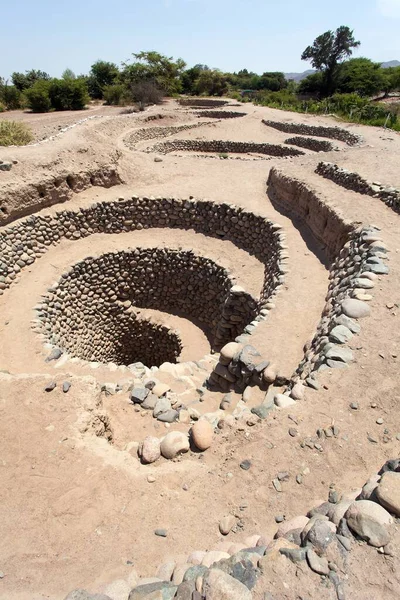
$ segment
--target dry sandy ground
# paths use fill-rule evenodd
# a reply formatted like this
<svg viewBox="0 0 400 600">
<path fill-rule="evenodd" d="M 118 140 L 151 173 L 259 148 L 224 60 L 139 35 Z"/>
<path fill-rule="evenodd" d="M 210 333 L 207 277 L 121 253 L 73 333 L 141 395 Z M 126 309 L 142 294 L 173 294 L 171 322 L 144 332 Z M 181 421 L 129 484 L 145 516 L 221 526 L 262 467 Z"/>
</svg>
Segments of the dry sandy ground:
<svg viewBox="0 0 400 600">
<path fill-rule="evenodd" d="M 304 343 L 311 338 L 322 312 L 329 274 L 319 258 L 321 249 L 314 246 L 299 224 L 279 213 L 266 195 L 267 172 L 274 165 L 305 181 L 352 220 L 382 227 L 382 237 L 390 249 L 390 276 L 381 278 L 375 289 L 371 317 L 363 321 L 361 334 L 351 341 L 357 361 L 347 370 L 320 374 L 321 390 L 307 390 L 306 399 L 288 411 L 275 411 L 267 421 L 254 426 L 238 425 L 221 431 L 206 454 L 191 453 L 178 460 L 143 466 L 126 449 L 126 444 L 152 434 L 160 436 L 166 429 L 149 415 L 140 418 L 124 393 L 106 397 L 100 393 L 89 368 L 57 370 L 42 361 L 46 352 L 28 326 L 34 304 L 52 281 L 82 257 L 138 244 L 186 244 L 216 258 L 250 289 L 261 288 L 261 275 L 256 260 L 223 242 L 184 232 L 137 232 L 128 236 L 93 236 L 77 243 L 65 242 L 50 249 L 46 256 L 24 271 L 20 282 L 0 298 L 0 367 L 18 376 L 0 375 L 1 440 L 0 501 L 2 509 L 0 569 L 6 575 L 0 582 L 0 597 L 9 600 L 61 600 L 72 588 L 85 587 L 94 591 L 115 578 L 128 577 L 133 567 L 142 576 L 154 576 L 157 566 L 170 558 L 183 560 L 193 550 L 214 549 L 221 541 L 217 522 L 229 512 L 240 515 L 244 531 L 227 536 L 233 543 L 257 532 L 271 538 L 276 528 L 274 515 L 296 516 L 327 499 L 330 483 L 343 492 L 360 487 L 386 460 L 400 455 L 399 382 L 398 370 L 400 282 L 399 216 L 377 199 L 355 194 L 313 174 L 318 160 L 328 160 L 384 183 L 400 186 L 400 135 L 378 129 L 349 125 L 344 126 L 364 136 L 365 145 L 353 149 L 339 143 L 340 151 L 320 155 L 308 152 L 303 157 L 250 162 L 166 155 L 161 162 L 154 162 L 154 155 L 140 151 L 156 141 L 141 142 L 133 152 L 124 145 L 125 136 L 136 128 L 191 123 L 196 119 L 171 103 L 142 115 L 98 118 L 78 126 L 52 142 L 34 148 L 0 149 L 0 158 L 14 157 L 20 162 L 8 173 L 0 173 L 0 190 L 68 169 L 72 171 L 115 160 L 125 184 L 115 189 L 92 188 L 68 201 L 68 209 L 131 194 L 205 198 L 240 205 L 281 223 L 287 236 L 290 270 L 271 316 L 253 335 L 254 345 L 282 366 L 283 373 L 290 375 L 302 356 Z M 352 600 L 394 599 L 400 594 L 399 539 L 395 558 L 383 558 L 373 548 L 361 545 L 351 554 L 345 597 Z M 177 134 L 182 139 L 219 139 L 280 143 L 290 136 L 261 124 L 261 118 L 333 125 L 335 120 L 242 105 L 248 116 Z M 276 599 L 334 599 L 333 590 L 323 587 L 317 574 L 277 565 L 275 572 L 259 584 L 255 597 L 262 599 L 261 589 L 272 592 Z M 323 452 L 300 447 L 301 440 L 334 423 L 339 427 L 339 436 L 322 441 Z M 51 379 L 73 382 L 69 394 L 62 394 L 59 384 L 49 395 L 42 390 Z M 278 471 L 289 471 L 290 477 L 279 494 L 271 484 Z M 56 115 L 44 115 L 36 120 L 38 138 L 44 132 Z M 206 399 L 209 410 L 218 406 L 221 394 Z M 310 472 L 299 486 L 294 477 L 308 466 Z M 153 112 L 166 118 L 145 124 L 144 118 Z M 166 540 L 153 535 L 158 526 L 169 530 Z M 251 468 L 244 472 L 239 466 L 243 459 L 251 460 Z M 294 425 L 299 433 L 294 439 L 287 432 Z M 350 402 L 359 402 L 359 411 L 350 410 Z M 148 483 L 149 473 L 156 481 Z"/>
</svg>

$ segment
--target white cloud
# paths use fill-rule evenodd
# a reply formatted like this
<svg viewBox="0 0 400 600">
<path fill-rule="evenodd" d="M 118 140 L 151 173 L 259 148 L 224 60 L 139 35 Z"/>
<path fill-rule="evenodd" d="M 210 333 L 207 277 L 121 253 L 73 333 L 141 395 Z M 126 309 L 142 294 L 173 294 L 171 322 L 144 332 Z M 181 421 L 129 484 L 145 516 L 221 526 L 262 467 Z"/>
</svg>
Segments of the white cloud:
<svg viewBox="0 0 400 600">
<path fill-rule="evenodd" d="M 379 11 L 383 16 L 391 18 L 400 18 L 400 0 L 377 0 L 377 6 Z"/>
</svg>

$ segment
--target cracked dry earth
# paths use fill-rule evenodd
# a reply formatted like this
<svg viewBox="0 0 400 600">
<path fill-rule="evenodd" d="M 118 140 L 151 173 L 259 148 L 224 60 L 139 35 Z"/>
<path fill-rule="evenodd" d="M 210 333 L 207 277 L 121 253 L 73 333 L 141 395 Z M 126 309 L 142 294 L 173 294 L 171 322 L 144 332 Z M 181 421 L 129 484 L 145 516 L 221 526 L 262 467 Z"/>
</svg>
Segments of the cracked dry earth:
<svg viewBox="0 0 400 600">
<path fill-rule="evenodd" d="M 0 171 L 0 502 L 1 506 L 0 597 L 9 600 L 154 600 L 178 598 L 182 600 L 368 600 L 400 597 L 399 372 L 400 243 L 395 193 L 392 205 L 343 187 L 315 172 L 322 159 L 368 179 L 399 190 L 400 136 L 394 132 L 253 106 L 189 107 L 170 101 L 141 113 L 121 115 L 118 109 L 98 107 L 86 113 L 91 118 L 46 141 L 86 115 L 16 115 L 33 126 L 38 145 L 0 149 L 0 160 L 15 161 L 10 171 Z M 311 124 L 315 129 L 288 133 L 264 122 Z M 360 500 L 374 509 L 374 517 L 362 515 Z M 387 474 L 376 476 L 384 464 Z"/>
</svg>

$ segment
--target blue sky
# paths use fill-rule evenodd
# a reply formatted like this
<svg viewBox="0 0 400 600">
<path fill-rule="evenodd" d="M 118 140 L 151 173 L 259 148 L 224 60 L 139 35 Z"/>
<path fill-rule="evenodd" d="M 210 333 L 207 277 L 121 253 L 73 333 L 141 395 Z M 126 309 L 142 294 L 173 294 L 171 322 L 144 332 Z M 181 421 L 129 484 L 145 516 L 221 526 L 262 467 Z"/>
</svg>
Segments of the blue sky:
<svg viewBox="0 0 400 600">
<path fill-rule="evenodd" d="M 400 59 L 400 0 L 337 0 L 325 3 L 320 0 L 83 0 L 15 0 L 2 3 L 1 12 L 0 59 L 0 76 L 7 77 L 14 71 L 24 71 L 32 68 L 44 70 L 58 77 L 67 66 L 78 74 L 87 72 L 96 59 L 110 60 L 119 64 L 140 50 L 156 50 L 169 56 L 181 57 L 191 66 L 201 62 L 228 72 L 245 68 L 261 73 L 268 70 L 303 71 L 310 66 L 300 60 L 301 53 L 321 32 L 343 25 L 351 26 L 362 45 L 355 55 L 369 57 L 377 61 Z"/>
</svg>

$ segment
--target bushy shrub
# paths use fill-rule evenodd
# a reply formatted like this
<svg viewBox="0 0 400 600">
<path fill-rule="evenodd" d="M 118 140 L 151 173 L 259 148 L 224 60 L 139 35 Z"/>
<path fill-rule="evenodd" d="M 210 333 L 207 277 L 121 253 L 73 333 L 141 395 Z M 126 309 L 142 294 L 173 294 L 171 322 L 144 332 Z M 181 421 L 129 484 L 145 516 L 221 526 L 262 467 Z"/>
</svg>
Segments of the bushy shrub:
<svg viewBox="0 0 400 600">
<path fill-rule="evenodd" d="M 21 94 L 19 90 L 13 85 L 8 85 L 7 83 L 3 83 L 0 87 L 0 100 L 5 106 L 7 110 L 15 110 L 20 108 Z"/>
<path fill-rule="evenodd" d="M 68 78 L 66 79 L 54 79 L 50 81 L 49 94 L 52 108 L 59 111 L 66 110 L 83 110 L 89 101 L 88 91 L 85 82 L 81 79 L 74 79 Z"/>
<path fill-rule="evenodd" d="M 139 83 L 133 84 L 131 85 L 130 90 L 132 97 L 133 101 L 137 104 L 140 110 L 144 110 L 146 105 L 155 104 L 160 104 L 163 98 L 163 94 L 157 85 L 149 81 L 149 82 L 144 81 Z"/>
<path fill-rule="evenodd" d="M 25 95 L 27 99 L 28 106 L 33 112 L 37 112 L 41 113 L 50 111 L 52 107 L 50 98 L 49 94 L 50 88 L 50 82 L 42 80 L 35 83 L 31 88 L 25 90 Z"/>
<path fill-rule="evenodd" d="M 19 146 L 27 144 L 32 141 L 33 137 L 32 133 L 29 127 L 25 124 L 20 122 L 12 121 L 4 121 L 0 121 L 0 146 L 6 146 L 17 145 Z"/>
<path fill-rule="evenodd" d="M 1 101 L 0 104 L 0 113 L 3 112 L 7 111 L 6 110 L 6 108 L 5 103 L 4 105 Z"/>
<path fill-rule="evenodd" d="M 108 105 L 123 106 L 127 103 L 127 97 L 126 99 L 127 91 L 126 87 L 122 84 L 115 84 L 109 85 L 104 87 L 103 93 L 103 97 Z"/>
</svg>

